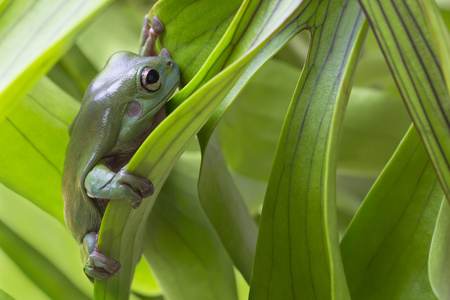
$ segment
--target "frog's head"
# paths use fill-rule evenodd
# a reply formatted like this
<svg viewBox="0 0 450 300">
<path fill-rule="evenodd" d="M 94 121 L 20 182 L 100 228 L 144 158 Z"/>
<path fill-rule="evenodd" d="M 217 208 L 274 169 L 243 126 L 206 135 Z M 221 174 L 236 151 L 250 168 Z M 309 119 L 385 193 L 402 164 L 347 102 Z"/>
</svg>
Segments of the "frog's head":
<svg viewBox="0 0 450 300">
<path fill-rule="evenodd" d="M 89 87 L 86 93 L 91 100 L 106 108 L 102 111 L 107 111 L 109 107 L 114 107 L 114 111 L 119 111 L 122 119 L 120 131 L 116 141 L 116 146 L 127 143 L 137 136 L 144 133 L 149 128 L 156 113 L 160 110 L 175 91 L 180 81 L 180 72 L 178 67 L 173 60 L 164 55 L 158 56 L 143 57 L 130 52 L 120 52 L 113 55 L 109 60 L 105 67 L 93 81 Z M 120 123 L 120 116 L 115 117 Z"/>
</svg>

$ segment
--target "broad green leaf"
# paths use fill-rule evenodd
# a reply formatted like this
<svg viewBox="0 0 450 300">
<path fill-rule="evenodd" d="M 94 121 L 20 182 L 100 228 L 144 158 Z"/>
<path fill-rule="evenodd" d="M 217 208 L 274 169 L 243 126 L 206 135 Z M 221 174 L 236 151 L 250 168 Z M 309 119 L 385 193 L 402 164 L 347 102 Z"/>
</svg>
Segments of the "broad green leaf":
<svg viewBox="0 0 450 300">
<path fill-rule="evenodd" d="M 307 299 L 349 299 L 339 248 L 335 202 L 335 178 L 338 140 L 344 111 L 355 68 L 367 30 L 366 26 L 362 27 L 364 17 L 357 3 L 342 1 L 322 1 L 317 7 L 309 24 L 311 31 L 311 45 L 302 75 L 295 92 L 284 123 L 271 174 L 262 212 L 250 291 L 250 299 L 293 299 L 301 297 Z"/>
<path fill-rule="evenodd" d="M 435 222 L 443 194 L 425 150 L 415 129 L 412 127 L 387 166 L 367 196 L 347 231 L 341 243 L 342 255 L 348 283 L 352 299 L 435 299 L 427 275 L 428 255 Z"/>
<path fill-rule="evenodd" d="M 205 0 L 181 0 L 176 1 L 158 1 L 151 11 L 151 15 L 156 15 L 164 25 L 165 31 L 161 37 L 161 44 L 168 49 L 171 56 L 177 63 L 180 68 L 181 74 L 181 86 L 186 85 L 197 73 L 224 34 L 242 2 L 241 0 L 215 1 Z"/>
<path fill-rule="evenodd" d="M 44 77 L 19 103 L 7 117 L 0 121 L 0 131 L 2 138 L 2 151 L 0 151 L 0 162 L 2 166 L 2 172 L 0 172 L 0 182 L 15 192 L 21 195 L 63 223 L 63 200 L 61 194 L 61 179 L 66 148 L 69 138 L 67 131 L 70 123 L 78 110 L 79 104 Z"/>
<path fill-rule="evenodd" d="M 450 287 L 449 283 L 450 275 L 450 262 L 449 258 L 450 248 L 450 210 L 448 202 L 444 200 L 441 205 L 435 229 L 432 240 L 429 258 L 429 276 L 433 290 L 440 299 L 449 299 L 450 295 Z"/>
<path fill-rule="evenodd" d="M 52 299 L 89 299 L 90 288 L 92 288 L 81 271 L 82 267 L 79 257 L 79 248 L 72 240 L 70 233 L 57 221 L 26 200 L 8 190 L 0 184 L 0 247 L 30 279 L 45 293 Z"/>
<path fill-rule="evenodd" d="M 410 0 L 402 1 L 381 1 L 359 0 L 386 59 L 390 67 L 391 71 L 417 130 L 423 141 L 447 198 L 450 199 L 450 97 L 438 51 L 432 34 L 433 28 L 439 21 L 431 23 L 427 22 L 426 13 L 432 13 L 432 10 L 424 11 L 417 1 Z M 439 14 L 434 13 L 432 18 L 441 18 Z M 434 1 L 429 1 L 429 8 L 435 5 Z M 448 33 L 444 38 L 448 38 Z"/>
<path fill-rule="evenodd" d="M 82 1 L 69 0 L 64 2 L 53 0 L 40 0 L 36 1 L 24 0 L 22 1 L 13 1 L 4 7 L 0 21 L 0 56 L 4 59 L 0 60 L 0 97 L 1 101 L 0 108 L 0 120 L 8 115 L 14 106 L 49 68 L 60 58 L 73 42 L 75 35 L 110 1 L 106 0 Z"/>
<path fill-rule="evenodd" d="M 144 253 L 160 283 L 165 297 L 172 300 L 221 299 L 228 300 L 237 299 L 236 286 L 232 264 L 218 237 L 201 207 L 198 198 L 196 187 L 197 175 L 199 170 L 200 154 L 197 147 L 197 152 L 186 152 L 176 164 L 161 191 L 146 225 L 148 233 L 144 248 Z"/>
</svg>

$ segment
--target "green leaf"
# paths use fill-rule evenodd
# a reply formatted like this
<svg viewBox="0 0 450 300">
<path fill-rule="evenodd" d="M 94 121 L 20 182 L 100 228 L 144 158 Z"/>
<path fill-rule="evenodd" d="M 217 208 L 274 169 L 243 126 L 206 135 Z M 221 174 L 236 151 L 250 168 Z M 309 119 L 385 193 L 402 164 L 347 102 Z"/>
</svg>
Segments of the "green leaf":
<svg viewBox="0 0 450 300">
<path fill-rule="evenodd" d="M 4 7 L 0 21 L 0 58 L 0 76 L 1 80 L 0 85 L 0 120 L 7 116 L 14 106 L 49 68 L 57 61 L 73 42 L 75 35 L 110 1 L 106 0 L 82 1 L 69 0 L 64 2 L 53 0 L 41 0 L 35 1 L 25 0 L 23 1 L 14 1 Z"/>
<path fill-rule="evenodd" d="M 338 1 L 322 1 L 311 14 L 305 15 L 310 18 L 311 38 L 310 51 L 301 77 L 284 123 L 275 158 L 263 207 L 250 291 L 250 299 L 293 299 L 300 297 L 307 299 L 348 299 L 349 297 L 339 250 L 335 202 L 335 177 L 338 139 L 345 107 L 355 68 L 368 27 L 362 27 L 364 18 L 359 6 L 354 2 Z M 310 5 L 319 4 L 313 1 Z"/>
<path fill-rule="evenodd" d="M 177 63 L 181 72 L 181 86 L 186 85 L 197 73 L 224 34 L 242 2 L 242 0 L 215 1 L 207 0 L 179 0 L 177 1 L 158 1 L 152 9 L 150 13 L 157 16 L 164 25 L 165 31 L 161 37 L 161 44 L 168 49 L 171 56 Z"/>
<path fill-rule="evenodd" d="M 432 288 L 436 295 L 441 299 L 448 299 L 450 295 L 450 287 L 449 283 L 450 273 L 450 261 L 449 257 L 450 249 L 450 209 L 447 201 L 442 201 L 437 221 L 435 230 L 433 235 L 429 257 L 429 275 Z"/>
<path fill-rule="evenodd" d="M 427 275 L 428 254 L 431 242 L 431 238 L 443 193 L 439 185 L 431 163 L 416 131 L 412 127 L 366 198 L 343 238 L 341 245 L 342 255 L 348 283 L 352 299 L 435 299 Z"/>
<path fill-rule="evenodd" d="M 63 202 L 61 194 L 61 179 L 66 148 L 69 138 L 67 131 L 70 123 L 79 108 L 79 104 L 44 77 L 19 103 L 11 113 L 0 122 L 0 133 L 2 137 L 2 151 L 0 151 L 0 162 L 2 166 L 2 172 L 0 172 L 0 182 L 15 192 L 21 195 L 41 208 L 64 224 L 63 209 Z"/>
<path fill-rule="evenodd" d="M 422 5 L 417 5 L 417 1 L 408 0 L 404 1 L 380 1 L 358 0 L 364 10 L 394 77 L 416 128 L 424 143 L 425 147 L 436 170 L 439 180 L 446 195 L 450 200 L 450 98 L 440 57 L 431 32 L 437 32 L 433 28 L 438 22 L 428 23 L 426 15 L 434 12 L 422 10 Z M 431 18 L 442 18 L 436 9 Z M 433 1 L 429 1 L 428 8 L 436 5 Z M 448 39 L 448 34 L 442 37 Z M 448 41 L 442 43 L 448 45 Z"/>
<path fill-rule="evenodd" d="M 232 263 L 200 205 L 196 189 L 196 183 L 200 160 L 200 152 L 186 152 L 176 164 L 161 191 L 146 225 L 148 233 L 144 248 L 144 253 L 160 283 L 165 297 L 172 300 L 221 299 L 227 300 L 237 299 L 236 287 Z"/>
</svg>

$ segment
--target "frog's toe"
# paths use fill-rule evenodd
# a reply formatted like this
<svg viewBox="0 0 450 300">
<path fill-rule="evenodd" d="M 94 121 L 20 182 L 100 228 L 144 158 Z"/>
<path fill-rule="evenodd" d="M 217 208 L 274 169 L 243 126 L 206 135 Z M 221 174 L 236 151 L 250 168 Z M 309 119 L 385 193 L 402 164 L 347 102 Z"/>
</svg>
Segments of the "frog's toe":
<svg viewBox="0 0 450 300">
<path fill-rule="evenodd" d="M 164 30 L 164 27 L 161 21 L 155 16 L 153 18 L 152 16 L 151 25 L 152 23 L 151 27 L 153 30 L 157 35 L 161 34 Z"/>
<path fill-rule="evenodd" d="M 147 181 L 145 185 L 140 190 L 141 197 L 144 198 L 151 196 L 154 192 L 154 188 L 153 184 L 149 181 Z"/>
<path fill-rule="evenodd" d="M 100 252 L 96 248 L 89 256 L 88 260 L 85 265 L 84 269 L 85 273 L 92 282 L 94 279 L 99 280 L 104 280 L 114 275 L 119 271 L 121 266 L 119 262 L 107 256 Z"/>
<path fill-rule="evenodd" d="M 117 175 L 120 179 L 117 181 L 121 184 L 124 184 L 129 186 L 130 187 L 138 193 L 139 198 L 145 198 L 153 194 L 154 190 L 153 184 L 147 179 L 143 177 L 138 176 L 124 169 L 121 169 L 117 174 Z M 130 201 L 133 203 L 139 201 Z"/>
</svg>

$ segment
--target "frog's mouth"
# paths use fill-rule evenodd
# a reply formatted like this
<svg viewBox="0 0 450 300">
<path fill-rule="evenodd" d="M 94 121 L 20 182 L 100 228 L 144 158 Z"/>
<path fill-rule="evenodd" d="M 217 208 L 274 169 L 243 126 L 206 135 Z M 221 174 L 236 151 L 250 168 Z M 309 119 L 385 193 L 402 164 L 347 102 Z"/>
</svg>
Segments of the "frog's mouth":
<svg viewBox="0 0 450 300">
<path fill-rule="evenodd" d="M 146 113 L 140 116 L 138 119 L 139 120 L 143 119 L 149 114 L 158 108 L 159 109 L 157 110 L 162 109 L 157 107 L 162 103 L 165 102 L 167 102 L 168 98 L 170 98 L 173 94 L 177 88 L 179 84 L 179 80 L 169 92 L 166 97 L 162 98 L 155 106 L 155 107 L 150 110 Z"/>
</svg>

